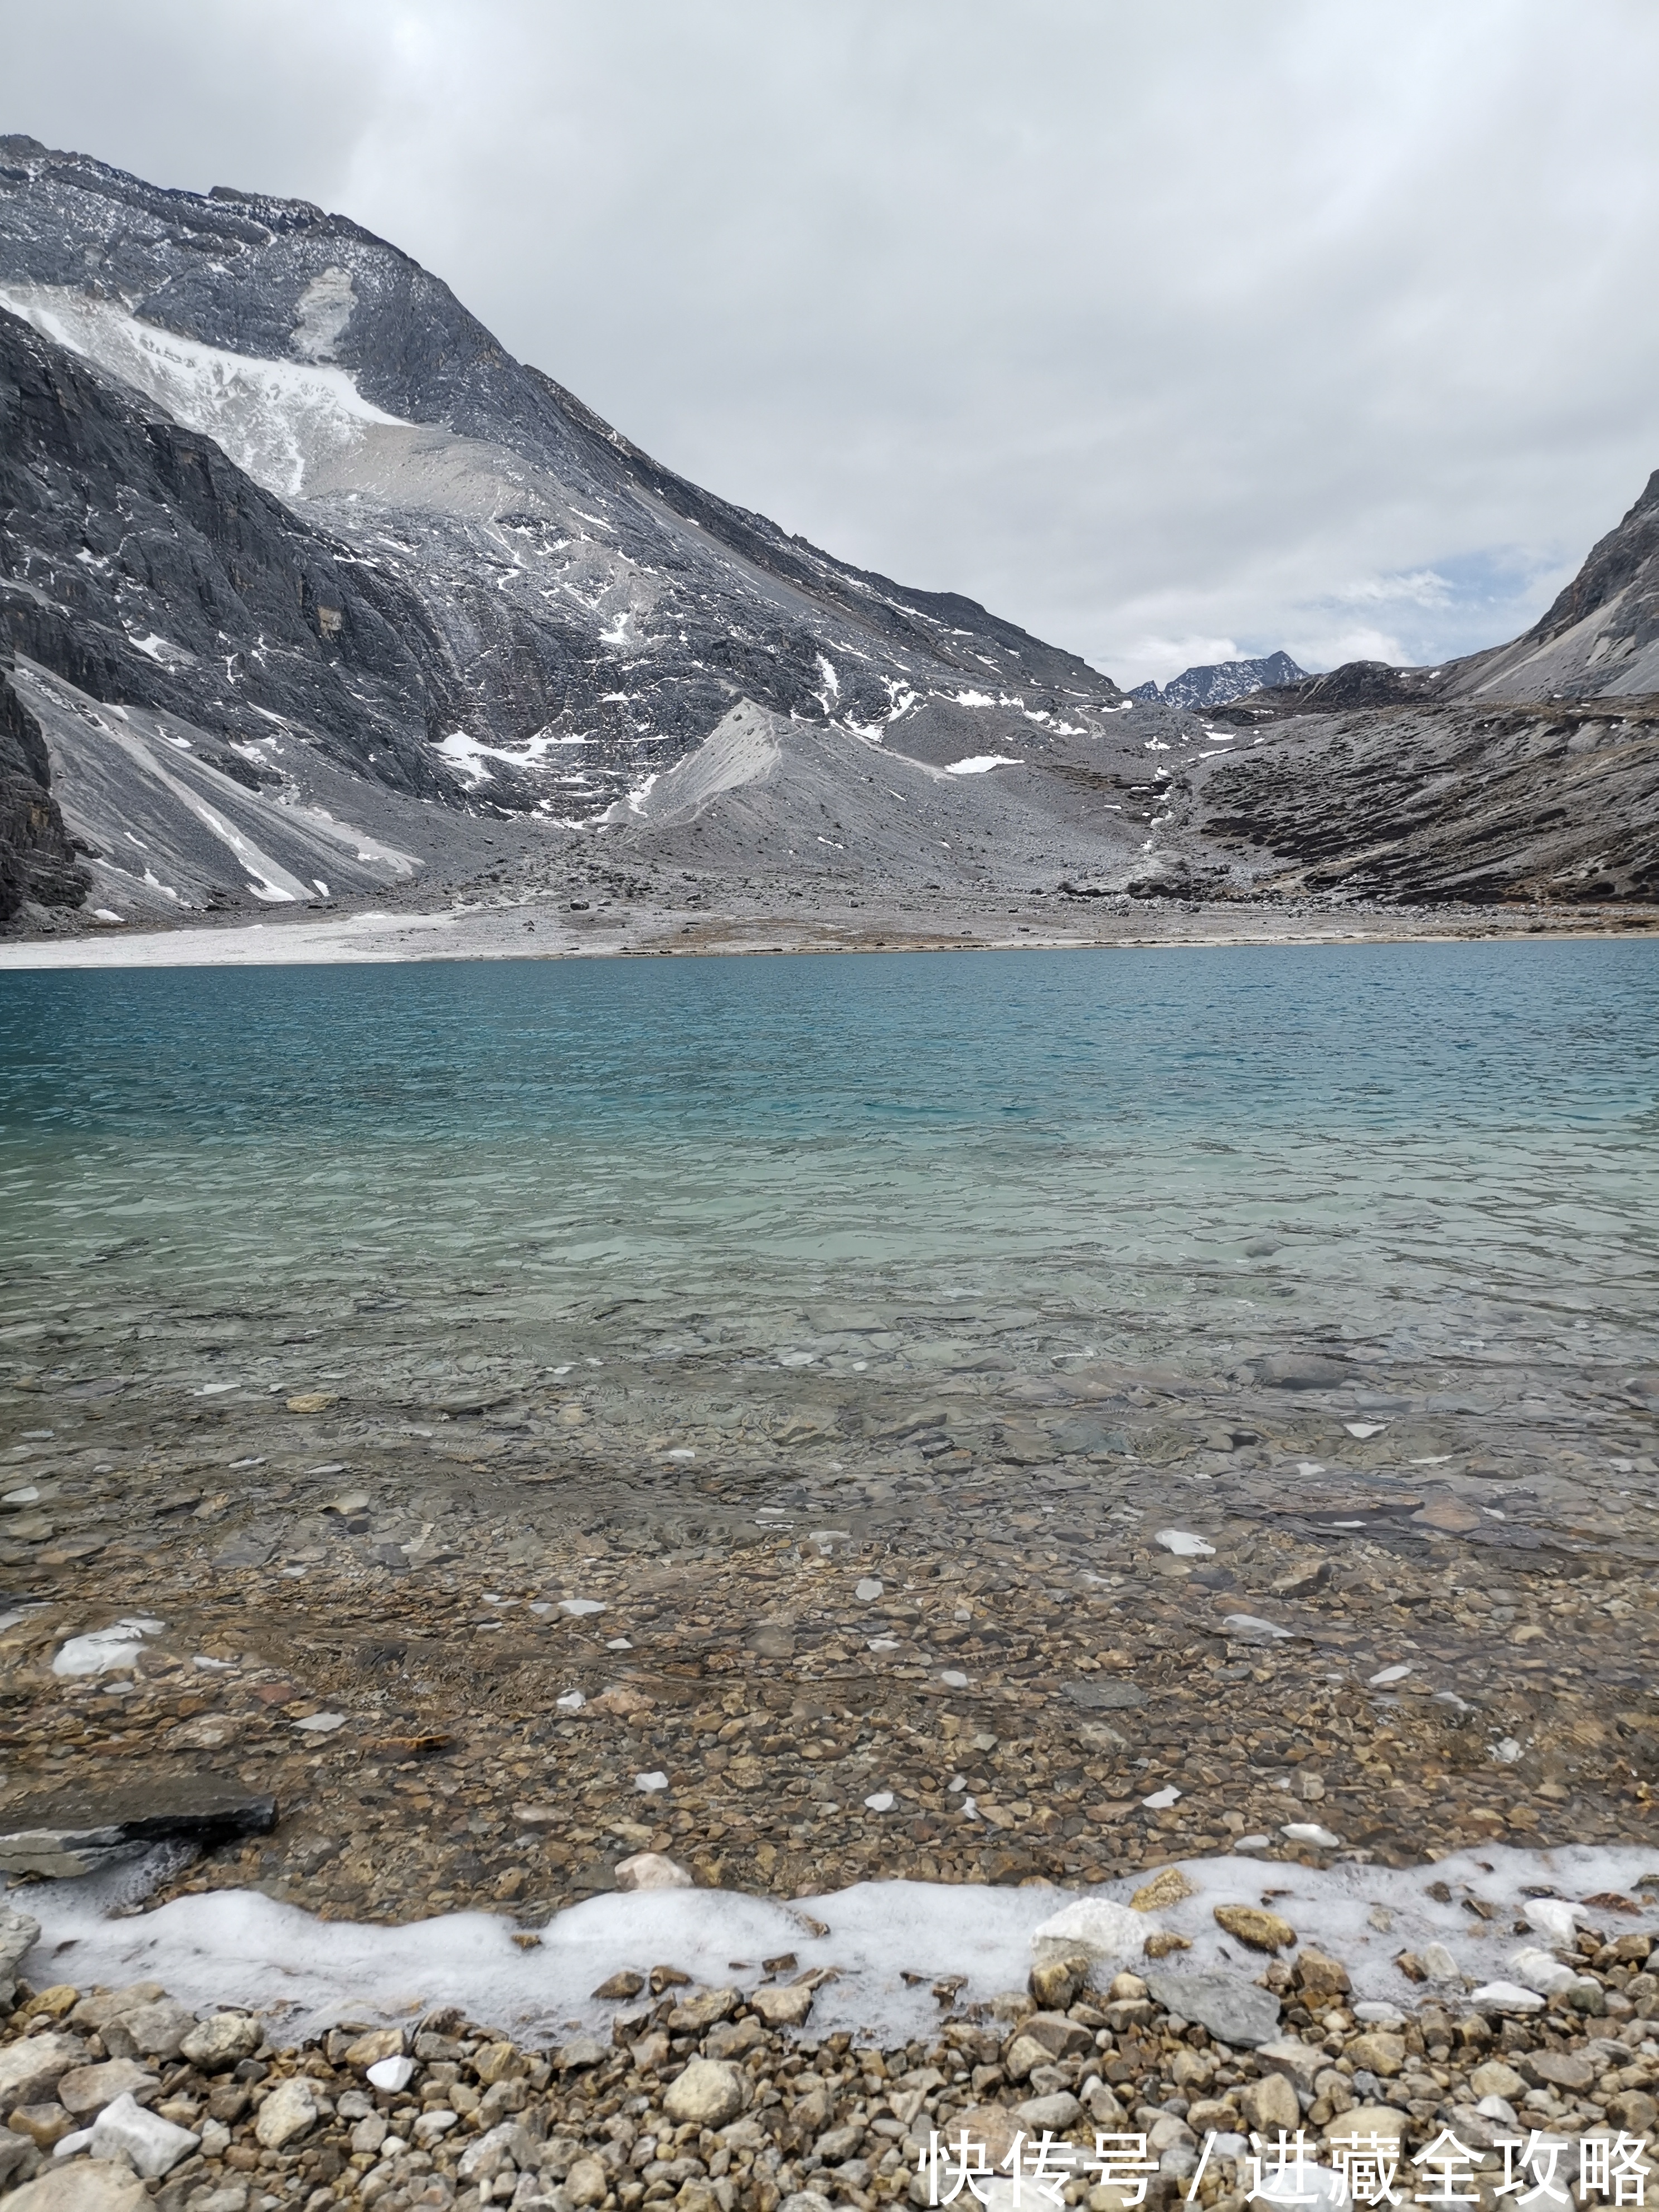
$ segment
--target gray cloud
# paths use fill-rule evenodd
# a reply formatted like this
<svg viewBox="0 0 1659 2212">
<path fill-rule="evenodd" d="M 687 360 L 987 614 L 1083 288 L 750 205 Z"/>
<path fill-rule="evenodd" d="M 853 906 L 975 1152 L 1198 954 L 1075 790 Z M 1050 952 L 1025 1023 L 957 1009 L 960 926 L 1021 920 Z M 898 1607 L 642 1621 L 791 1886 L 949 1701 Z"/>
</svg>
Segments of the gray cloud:
<svg viewBox="0 0 1659 2212">
<path fill-rule="evenodd" d="M 352 215 L 434 267 L 514 352 L 549 370 L 667 463 L 854 559 L 918 584 L 963 590 L 1127 681 L 1231 652 L 1285 646 L 1311 665 L 1358 653 L 1434 660 L 1521 628 L 1659 464 L 1659 167 L 1651 157 L 1659 19 L 1647 0 L 1176 0 L 1154 9 L 1110 0 L 294 0 L 273 11 L 216 0 L 63 0 L 52 9 L 1 0 L 7 125 L 177 185 L 228 182 L 308 198 Z"/>
</svg>

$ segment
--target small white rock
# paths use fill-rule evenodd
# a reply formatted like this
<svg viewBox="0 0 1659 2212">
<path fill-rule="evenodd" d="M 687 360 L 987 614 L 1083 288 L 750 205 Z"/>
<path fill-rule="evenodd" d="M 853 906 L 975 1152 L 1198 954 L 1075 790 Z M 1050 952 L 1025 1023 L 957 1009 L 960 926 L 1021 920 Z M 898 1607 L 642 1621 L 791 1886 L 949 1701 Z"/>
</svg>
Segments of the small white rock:
<svg viewBox="0 0 1659 2212">
<path fill-rule="evenodd" d="M 306 1717 L 295 1722 L 294 1725 L 298 1729 L 317 1735 L 331 1734 L 347 1723 L 348 1716 L 336 1712 L 323 1711 Z"/>
<path fill-rule="evenodd" d="M 585 1693 L 580 1689 L 574 1689 L 559 1696 L 556 1700 L 556 1708 L 561 1711 L 572 1712 L 581 1710 L 586 1703 Z"/>
<path fill-rule="evenodd" d="M 892 1809 L 896 1801 L 894 1793 L 890 1790 L 883 1790 L 866 1796 L 863 1802 L 867 1808 L 878 1814 L 884 1814 Z"/>
<path fill-rule="evenodd" d="M 626 1892 L 693 1887 L 693 1875 L 665 1855 L 649 1851 L 636 1854 L 617 1863 L 616 1872 L 619 1887 Z"/>
<path fill-rule="evenodd" d="M 367 2080 L 377 2089 L 395 2093 L 407 2087 L 416 2070 L 416 2061 L 406 2056 L 396 2056 L 377 2062 L 367 2069 Z"/>
<path fill-rule="evenodd" d="M 1340 2172 L 1314 2165 L 1289 2162 L 1274 2167 L 1264 2158 L 1262 2163 L 1263 2185 L 1255 2191 L 1255 2200 L 1269 2205 L 1306 2208 L 1308 2212 L 1348 2212 L 1352 2200 L 1347 2182 Z"/>
<path fill-rule="evenodd" d="M 1170 1784 L 1143 1799 L 1140 1803 L 1147 1809 L 1160 1810 L 1173 1807 L 1179 1800 L 1182 1793 Z"/>
<path fill-rule="evenodd" d="M 1286 1824 L 1279 1831 L 1286 1839 L 1322 1848 L 1337 1848 L 1341 1844 L 1342 1838 L 1317 1823 L 1301 1822 Z"/>
<path fill-rule="evenodd" d="M 944 1686 L 955 1689 L 966 1688 L 969 1685 L 969 1676 L 957 1670 L 944 1670 L 939 1678 Z"/>
<path fill-rule="evenodd" d="M 1386 1686 L 1401 1680 L 1412 1674 L 1413 1668 L 1409 1662 L 1401 1662 L 1382 1668 L 1368 1679 L 1368 1686 Z"/>
<path fill-rule="evenodd" d="M 1216 1547 L 1193 1533 L 1173 1528 L 1164 1528 L 1156 1532 L 1154 1540 L 1157 1544 L 1177 1558 L 1214 1557 Z"/>
<path fill-rule="evenodd" d="M 1267 1641 L 1289 1639 L 1292 1632 L 1261 1618 L 1243 1613 L 1224 1615 L 1223 1626 L 1236 1638 L 1246 1641 Z"/>
<path fill-rule="evenodd" d="M 84 1677 L 108 1672 L 131 1670 L 136 1665 L 144 1637 L 160 1632 L 162 1622 L 143 1617 L 129 1617 L 106 1628 L 68 1639 L 52 1662 L 53 1675 L 62 1678 Z"/>
<path fill-rule="evenodd" d="M 1140 1958 L 1146 1936 L 1158 1931 L 1158 1921 L 1124 1905 L 1100 1897 L 1082 1897 L 1073 1901 L 1034 1929 L 1030 1941 L 1038 1962 L 1078 1951 L 1097 1961 L 1120 1961 Z"/>
<path fill-rule="evenodd" d="M 884 1586 L 880 1579 L 873 1577 L 864 1577 L 855 1585 L 854 1596 L 860 1601 L 870 1602 L 882 1596 Z"/>
<path fill-rule="evenodd" d="M 1472 1992 L 1468 2001 L 1473 2008 L 1489 2008 L 1501 2011 L 1527 2013 L 1543 2010 L 1547 2000 L 1537 1992 L 1512 1982 L 1501 1980 L 1480 1986 Z"/>
<path fill-rule="evenodd" d="M 1588 1918 L 1582 1905 L 1557 1897 L 1525 1899 L 1522 1908 L 1523 1918 L 1553 1946 L 1566 1947 L 1573 1943 L 1577 1927 Z"/>
<path fill-rule="evenodd" d="M 606 1609 L 605 1602 L 590 1599 L 573 1598 L 560 1601 L 559 1609 L 571 1617 L 584 1617 L 601 1613 Z"/>
<path fill-rule="evenodd" d="M 1523 1985 L 1549 1997 L 1564 1994 L 1581 1978 L 1574 1970 L 1562 1963 L 1551 1953 L 1534 1947 L 1523 1947 L 1511 1953 L 1509 1962 L 1516 1978 Z"/>
<path fill-rule="evenodd" d="M 1386 1426 L 1386 1423 L 1358 1420 L 1345 1422 L 1343 1425 L 1347 1433 L 1360 1440 L 1365 1440 L 1382 1432 Z"/>
<path fill-rule="evenodd" d="M 157 2179 L 198 2148 L 198 2136 L 138 2105 L 128 2092 L 103 2108 L 91 2130 L 90 2149 L 94 2159 L 125 2159 L 144 2179 Z"/>
<path fill-rule="evenodd" d="M 661 1770 L 639 1773 L 634 1777 L 634 1785 L 636 1790 L 647 1794 L 653 1794 L 666 1790 L 669 1786 L 668 1777 Z"/>
</svg>

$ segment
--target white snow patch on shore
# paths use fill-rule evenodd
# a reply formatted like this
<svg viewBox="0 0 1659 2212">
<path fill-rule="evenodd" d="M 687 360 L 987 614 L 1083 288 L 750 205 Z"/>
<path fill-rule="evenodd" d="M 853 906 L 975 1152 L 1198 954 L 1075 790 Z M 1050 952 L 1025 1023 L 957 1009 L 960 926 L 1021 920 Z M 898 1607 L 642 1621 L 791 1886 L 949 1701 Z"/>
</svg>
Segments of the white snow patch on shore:
<svg viewBox="0 0 1659 2212">
<path fill-rule="evenodd" d="M 804 1970 L 835 1967 L 840 1978 L 819 1989 L 810 2023 L 814 2033 L 866 2032 L 888 2041 L 927 2033 L 937 2011 L 927 1984 L 945 1974 L 965 1975 L 964 2004 L 1024 1985 L 1039 1927 L 1074 1902 L 1123 1907 L 1145 1872 L 1089 1891 L 875 1881 L 793 1904 L 715 1890 L 683 1889 L 596 1897 L 555 1916 L 532 1951 L 515 1947 L 512 1922 L 492 1913 L 462 1913 L 396 1928 L 323 1921 L 254 1892 L 228 1890 L 179 1898 L 150 1913 L 112 1918 L 173 1861 L 157 1859 L 73 1881 L 30 1884 L 27 1903 L 44 1933 L 24 1966 L 32 1981 L 118 1984 L 151 1977 L 192 2008 L 236 2001 L 268 2012 L 278 2036 L 297 2039 L 344 2017 L 397 2018 L 447 2002 L 523 2037 L 564 2040 L 568 2021 L 602 2030 L 612 2012 L 588 1994 L 614 1972 L 670 1960 L 702 1984 L 753 1987 L 764 1956 L 793 1950 Z M 1323 1869 L 1274 1863 L 1275 1909 L 1310 1942 L 1345 1961 L 1358 1998 L 1412 2007 L 1429 1994 L 1463 2000 L 1473 1988 L 1523 1977 L 1511 1929 L 1531 1887 L 1549 1887 L 1567 1905 L 1610 1889 L 1628 1895 L 1655 1864 L 1650 1849 L 1623 1846 L 1529 1850 L 1492 1845 L 1404 1871 L 1345 1862 Z M 1213 1919 L 1217 1904 L 1259 1901 L 1264 1869 L 1249 1857 L 1180 1861 L 1195 1893 L 1151 1917 L 1097 1911 L 1096 1922 L 1127 1931 L 1121 1960 L 1102 1959 L 1099 1974 L 1136 1963 L 1135 1933 L 1161 1928 L 1188 1936 L 1192 1945 L 1167 1972 L 1225 1972 L 1255 1982 L 1263 1962 L 1228 1939 Z M 1443 1945 L 1460 1978 L 1416 1988 L 1392 1964 L 1398 1953 Z M 1636 1913 L 1590 1907 L 1587 1917 L 1612 1933 L 1659 1929 L 1651 1887 Z M 1498 1908 L 1491 1923 L 1478 1920 L 1462 1902 L 1472 1894 Z M 1447 1885 L 1448 1903 L 1428 1895 L 1430 1883 Z"/>
<path fill-rule="evenodd" d="M 1001 766 L 1023 764 L 1017 757 L 994 755 L 973 756 L 947 765 L 946 773 L 952 775 L 963 775 L 984 774 Z"/>
</svg>

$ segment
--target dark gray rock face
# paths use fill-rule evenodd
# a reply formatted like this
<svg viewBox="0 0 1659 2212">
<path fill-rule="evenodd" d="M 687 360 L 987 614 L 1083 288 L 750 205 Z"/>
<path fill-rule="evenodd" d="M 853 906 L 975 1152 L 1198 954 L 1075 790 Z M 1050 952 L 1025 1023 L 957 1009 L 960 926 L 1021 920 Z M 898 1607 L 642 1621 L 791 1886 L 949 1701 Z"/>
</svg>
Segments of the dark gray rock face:
<svg viewBox="0 0 1659 2212">
<path fill-rule="evenodd" d="M 1659 700 L 1492 704 L 1419 699 L 1340 714 L 1318 704 L 1280 720 L 1268 744 L 1213 763 L 1180 793 L 1181 829 L 1224 853 L 1250 852 L 1269 866 L 1261 880 L 1283 891 L 1341 894 L 1406 902 L 1648 901 L 1659 897 Z M 1255 700 L 1222 711 L 1223 719 L 1248 720 Z"/>
<path fill-rule="evenodd" d="M 1273 654 L 1191 666 L 1160 687 L 1152 681 L 1135 688 L 1128 696 L 1137 699 L 1160 700 L 1165 704 L 1197 712 L 1224 705 L 1265 687 L 1286 685 L 1304 679 L 1306 672 L 1282 649 Z"/>
<path fill-rule="evenodd" d="M 256 790 L 261 766 L 232 747 L 257 748 L 288 723 L 309 731 L 331 755 L 390 785 L 424 795 L 454 798 L 458 781 L 423 742 L 460 688 L 416 595 L 351 558 L 343 546 L 305 526 L 230 462 L 212 440 L 149 416 L 137 398 L 11 314 L 0 313 L 0 618 L 8 644 L 99 699 L 171 711 L 226 740 L 213 764 Z"/>
<path fill-rule="evenodd" d="M 45 908 L 80 906 L 91 885 L 91 877 L 76 859 L 57 801 L 51 793 L 47 749 L 39 723 L 13 686 L 11 658 L 0 653 L 0 926 L 10 921 L 31 901 Z"/>
</svg>

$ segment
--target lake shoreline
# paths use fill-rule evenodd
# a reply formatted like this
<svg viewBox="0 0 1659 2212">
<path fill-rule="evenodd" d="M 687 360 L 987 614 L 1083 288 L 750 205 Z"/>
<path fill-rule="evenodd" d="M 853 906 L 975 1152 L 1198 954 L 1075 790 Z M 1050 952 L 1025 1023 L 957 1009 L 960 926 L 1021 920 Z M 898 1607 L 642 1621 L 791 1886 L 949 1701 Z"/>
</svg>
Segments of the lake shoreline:
<svg viewBox="0 0 1659 2212">
<path fill-rule="evenodd" d="M 1054 913 L 1048 901 L 992 915 L 981 902 L 933 908 L 923 919 L 850 901 L 827 905 L 806 917 L 788 916 L 764 900 L 711 914 L 696 906 L 636 909 L 579 907 L 511 896 L 491 906 L 465 904 L 442 910 L 371 908 L 348 915 L 210 923 L 142 930 L 115 925 L 0 941 L 0 971 L 216 966 L 376 964 L 405 962 L 1012 951 L 1200 949 L 1431 942 L 1488 942 L 1529 938 L 1549 941 L 1659 934 L 1659 909 L 1642 907 L 1508 908 L 1240 908 L 1232 904 L 1143 903 L 1090 914 Z"/>
</svg>

